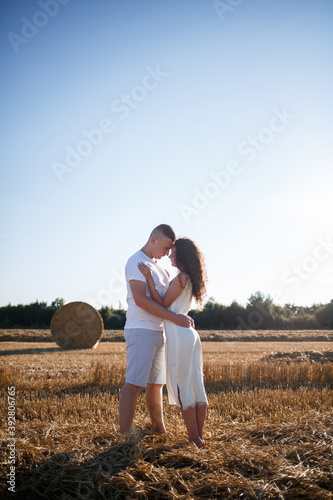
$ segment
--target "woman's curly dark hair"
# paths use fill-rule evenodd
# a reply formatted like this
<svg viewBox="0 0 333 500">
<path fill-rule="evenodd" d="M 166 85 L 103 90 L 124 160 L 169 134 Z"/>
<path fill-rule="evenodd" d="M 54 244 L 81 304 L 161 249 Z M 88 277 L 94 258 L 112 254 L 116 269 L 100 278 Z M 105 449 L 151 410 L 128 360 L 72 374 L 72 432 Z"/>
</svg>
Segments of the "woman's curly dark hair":
<svg viewBox="0 0 333 500">
<path fill-rule="evenodd" d="M 201 252 L 193 240 L 186 238 L 179 238 L 174 242 L 175 252 L 175 262 L 177 267 L 180 271 L 184 272 L 189 276 L 192 286 L 192 294 L 200 307 L 206 294 L 206 285 L 207 279 L 206 268 L 204 258 Z"/>
</svg>

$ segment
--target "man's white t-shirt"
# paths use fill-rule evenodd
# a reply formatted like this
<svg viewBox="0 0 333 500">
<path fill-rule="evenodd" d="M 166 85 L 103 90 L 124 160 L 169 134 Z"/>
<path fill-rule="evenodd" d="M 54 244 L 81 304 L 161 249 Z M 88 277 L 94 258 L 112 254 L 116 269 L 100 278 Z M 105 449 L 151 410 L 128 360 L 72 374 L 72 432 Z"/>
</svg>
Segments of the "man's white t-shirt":
<svg viewBox="0 0 333 500">
<path fill-rule="evenodd" d="M 128 307 L 126 315 L 126 319 L 125 328 L 140 328 L 152 330 L 163 330 L 163 320 L 147 312 L 143 309 L 135 304 L 129 282 L 131 280 L 138 280 L 146 283 L 146 295 L 151 297 L 146 279 L 140 271 L 138 267 L 139 262 L 143 262 L 151 268 L 153 278 L 157 291 L 161 294 L 165 285 L 169 282 L 169 278 L 166 272 L 158 263 L 151 259 L 144 253 L 140 250 L 130 257 L 125 267 L 125 273 L 127 289 L 127 301 Z"/>
</svg>

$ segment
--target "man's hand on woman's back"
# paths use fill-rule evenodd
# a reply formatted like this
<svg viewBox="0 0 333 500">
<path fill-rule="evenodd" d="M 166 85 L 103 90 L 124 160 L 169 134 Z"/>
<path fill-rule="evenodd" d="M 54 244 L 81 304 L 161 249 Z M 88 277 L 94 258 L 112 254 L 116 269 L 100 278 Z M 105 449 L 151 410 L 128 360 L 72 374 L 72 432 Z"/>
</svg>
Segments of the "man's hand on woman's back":
<svg viewBox="0 0 333 500">
<path fill-rule="evenodd" d="M 176 316 L 172 323 L 174 323 L 178 326 L 187 328 L 192 327 L 194 327 L 194 322 L 192 318 L 190 316 L 181 314 L 176 314 Z"/>
</svg>

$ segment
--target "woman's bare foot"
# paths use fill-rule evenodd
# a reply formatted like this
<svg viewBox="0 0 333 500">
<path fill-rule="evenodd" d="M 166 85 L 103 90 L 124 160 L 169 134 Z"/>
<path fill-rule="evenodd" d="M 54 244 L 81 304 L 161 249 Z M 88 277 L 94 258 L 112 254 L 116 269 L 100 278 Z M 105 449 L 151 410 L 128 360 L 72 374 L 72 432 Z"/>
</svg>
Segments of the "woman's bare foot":
<svg viewBox="0 0 333 500">
<path fill-rule="evenodd" d="M 160 426 L 156 425 L 153 425 L 153 429 L 154 433 L 159 434 L 166 434 L 167 432 L 164 426 L 165 425 Z"/>
<path fill-rule="evenodd" d="M 199 437 L 197 438 L 196 438 L 190 441 L 192 443 L 198 448 L 202 448 L 204 446 L 205 442 L 204 440 Z"/>
</svg>

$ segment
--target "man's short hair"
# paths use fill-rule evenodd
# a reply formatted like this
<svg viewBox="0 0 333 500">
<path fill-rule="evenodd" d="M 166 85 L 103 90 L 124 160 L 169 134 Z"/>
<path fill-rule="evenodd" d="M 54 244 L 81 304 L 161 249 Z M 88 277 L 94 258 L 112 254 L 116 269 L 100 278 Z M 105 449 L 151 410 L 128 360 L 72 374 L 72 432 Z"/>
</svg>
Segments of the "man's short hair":
<svg viewBox="0 0 333 500">
<path fill-rule="evenodd" d="M 156 227 L 153 230 L 150 235 L 149 239 L 150 239 L 154 236 L 157 237 L 161 235 L 162 234 L 167 237 L 171 239 L 174 242 L 176 240 L 176 236 L 174 231 L 172 227 L 169 225 L 165 224 L 161 224 Z"/>
</svg>

